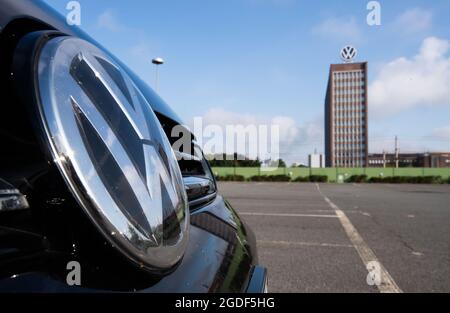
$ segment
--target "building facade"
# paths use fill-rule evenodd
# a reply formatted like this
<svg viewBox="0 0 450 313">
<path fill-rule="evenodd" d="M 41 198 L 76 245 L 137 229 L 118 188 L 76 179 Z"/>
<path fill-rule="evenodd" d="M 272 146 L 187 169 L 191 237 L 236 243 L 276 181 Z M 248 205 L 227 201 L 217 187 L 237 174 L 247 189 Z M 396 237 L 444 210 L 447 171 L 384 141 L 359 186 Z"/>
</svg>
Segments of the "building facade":
<svg viewBox="0 0 450 313">
<path fill-rule="evenodd" d="M 361 63 L 331 64 L 330 69 L 325 104 L 325 135 L 326 167 L 368 167 L 368 98 L 367 75 L 368 67 L 367 62 Z"/>
<path fill-rule="evenodd" d="M 450 152 L 445 152 L 441 153 L 437 152 L 431 153 L 402 153 L 398 155 L 398 167 L 414 167 L 437 168 L 441 168 L 450 167 Z M 388 153 L 384 154 L 369 154 L 369 167 L 396 167 L 396 155 L 392 153 Z"/>
</svg>

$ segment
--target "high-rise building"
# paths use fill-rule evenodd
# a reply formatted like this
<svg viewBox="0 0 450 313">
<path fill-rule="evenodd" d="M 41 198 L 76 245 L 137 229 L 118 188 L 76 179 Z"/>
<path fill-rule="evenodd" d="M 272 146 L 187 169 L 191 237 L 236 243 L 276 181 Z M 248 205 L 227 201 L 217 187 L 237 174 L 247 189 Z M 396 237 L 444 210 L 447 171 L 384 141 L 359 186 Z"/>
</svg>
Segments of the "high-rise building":
<svg viewBox="0 0 450 313">
<path fill-rule="evenodd" d="M 325 141 L 326 163 L 327 167 L 368 167 L 368 102 L 367 73 L 368 67 L 367 62 L 361 63 L 331 64 L 330 68 L 329 77 L 325 103 Z"/>
</svg>

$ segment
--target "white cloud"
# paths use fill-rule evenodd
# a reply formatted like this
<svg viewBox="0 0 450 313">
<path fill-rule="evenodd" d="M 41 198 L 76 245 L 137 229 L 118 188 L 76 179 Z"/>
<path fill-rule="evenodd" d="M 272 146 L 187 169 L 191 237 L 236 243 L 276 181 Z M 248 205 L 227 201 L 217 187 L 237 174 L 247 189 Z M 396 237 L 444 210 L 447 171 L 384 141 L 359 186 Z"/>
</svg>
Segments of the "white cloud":
<svg viewBox="0 0 450 313">
<path fill-rule="evenodd" d="M 97 19 L 97 23 L 98 27 L 114 32 L 120 31 L 123 27 L 118 19 L 114 10 L 110 9 L 107 9 L 99 15 Z"/>
<path fill-rule="evenodd" d="M 399 16 L 394 23 L 395 29 L 398 31 L 410 33 L 415 33 L 424 31 L 430 29 L 432 26 L 433 19 L 433 15 L 432 11 L 420 8 L 414 8 L 406 11 Z"/>
<path fill-rule="evenodd" d="M 261 125 L 266 125 L 270 128 L 271 124 L 279 127 L 280 141 L 280 156 L 290 164 L 294 162 L 306 162 L 307 158 L 307 154 L 313 152 L 314 148 L 318 148 L 319 151 L 322 151 L 323 145 L 323 122 L 321 118 L 311 121 L 300 126 L 291 117 L 285 116 L 276 116 L 272 117 L 250 114 L 244 114 L 228 111 L 221 108 L 212 108 L 203 115 L 203 129 L 209 125 L 216 125 L 222 127 L 224 134 L 226 125 L 241 125 L 245 127 L 253 125 L 257 127 Z M 257 142 L 247 142 L 247 148 L 254 151 L 257 150 Z M 189 127 L 194 131 L 193 123 L 190 123 Z M 236 151 L 239 153 L 245 154 L 245 151 Z M 212 151 L 205 151 L 206 154 Z M 224 151 L 215 151 L 220 153 Z"/>
<path fill-rule="evenodd" d="M 450 105 L 450 58 L 448 55 L 450 45 L 448 41 L 434 37 L 429 37 L 423 41 L 422 45 L 418 54 L 411 58 L 401 57 L 381 67 L 381 69 L 373 82 L 370 86 L 369 95 L 369 104 L 372 112 L 377 116 L 391 113 L 395 113 L 421 106 Z"/>
<path fill-rule="evenodd" d="M 224 127 L 228 125 L 241 125 L 245 126 L 254 125 L 258 126 L 263 125 L 277 125 L 280 130 L 280 140 L 285 143 L 290 143 L 295 140 L 299 132 L 299 130 L 295 122 L 292 118 L 284 116 L 267 117 L 254 115 L 255 114 L 243 114 L 232 112 L 219 108 L 214 108 L 207 111 L 203 118 L 204 125 L 212 124 Z"/>
<path fill-rule="evenodd" d="M 349 41 L 349 43 L 353 43 L 359 41 L 362 37 L 361 31 L 357 24 L 356 19 L 353 17 L 343 18 L 333 17 L 327 19 L 323 21 L 318 25 L 313 28 L 313 34 L 333 39 L 341 40 L 345 41 Z"/>
</svg>

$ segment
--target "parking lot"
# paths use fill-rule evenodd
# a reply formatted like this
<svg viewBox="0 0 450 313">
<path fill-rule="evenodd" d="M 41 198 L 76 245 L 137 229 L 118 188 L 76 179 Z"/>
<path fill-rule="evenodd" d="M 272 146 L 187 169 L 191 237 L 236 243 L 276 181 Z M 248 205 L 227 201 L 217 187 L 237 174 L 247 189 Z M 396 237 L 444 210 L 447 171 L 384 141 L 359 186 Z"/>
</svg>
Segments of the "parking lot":
<svg viewBox="0 0 450 313">
<path fill-rule="evenodd" d="M 450 185 L 440 185 L 311 184 L 295 183 L 248 183 L 226 182 L 219 185 L 221 192 L 256 233 L 260 262 L 269 269 L 269 287 L 272 292 L 450 292 Z M 382 282 L 379 286 L 373 284 L 379 276 Z M 373 265 L 380 265 L 374 270 Z"/>
</svg>

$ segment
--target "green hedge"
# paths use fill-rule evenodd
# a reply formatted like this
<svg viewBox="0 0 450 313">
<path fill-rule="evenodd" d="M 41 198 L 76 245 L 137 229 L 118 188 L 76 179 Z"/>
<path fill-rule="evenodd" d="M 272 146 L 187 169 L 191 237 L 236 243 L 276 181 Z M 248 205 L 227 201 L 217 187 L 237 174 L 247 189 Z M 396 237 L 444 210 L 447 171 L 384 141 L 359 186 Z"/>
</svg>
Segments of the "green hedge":
<svg viewBox="0 0 450 313">
<path fill-rule="evenodd" d="M 313 175 L 328 176 L 328 181 L 333 182 L 337 181 L 339 176 L 343 176 L 345 181 L 353 176 L 357 176 L 366 175 L 368 179 L 381 177 L 406 176 L 412 177 L 425 176 L 440 176 L 447 182 L 450 177 L 450 168 L 382 168 L 321 168 L 317 169 L 303 168 L 279 168 L 275 170 L 267 171 L 268 170 L 263 168 L 225 167 L 213 167 L 213 171 L 216 176 L 241 175 L 247 179 L 253 176 L 258 176 L 263 175 L 267 176 L 280 175 L 286 175 L 290 177 L 294 180 L 299 177 L 306 177 Z"/>
<path fill-rule="evenodd" d="M 298 177 L 292 181 L 296 182 L 319 182 L 324 183 L 328 182 L 328 176 L 322 175 L 310 175 L 312 176 L 300 177 Z"/>
<path fill-rule="evenodd" d="M 272 176 L 264 175 L 257 175 L 249 178 L 248 180 L 254 182 L 287 182 L 291 181 L 291 177 L 286 175 L 270 175 Z"/>
<path fill-rule="evenodd" d="M 351 183 L 364 183 L 368 181 L 368 179 L 367 175 L 353 175 L 347 179 L 346 182 Z"/>
<path fill-rule="evenodd" d="M 365 175 L 353 175 L 344 181 L 351 183 L 378 183 L 401 184 L 450 184 L 450 178 L 444 179 L 440 176 L 403 176 L 381 177 L 373 177 L 369 178 Z M 227 175 L 223 176 L 216 176 L 217 181 L 230 181 L 243 182 L 247 181 L 254 182 L 311 182 L 327 183 L 329 181 L 327 175 L 314 175 L 297 177 L 294 179 L 287 175 L 257 175 L 247 178 L 242 175 Z"/>
<path fill-rule="evenodd" d="M 314 175 L 303 177 L 297 177 L 296 179 L 292 180 L 290 176 L 286 175 L 256 175 L 249 178 L 245 178 L 244 176 L 240 175 L 227 175 L 223 176 L 216 176 L 217 181 L 233 181 L 242 182 L 246 181 L 255 182 L 309 182 L 317 182 L 324 183 L 328 182 L 328 177 L 324 175 Z"/>
<path fill-rule="evenodd" d="M 310 182 L 309 177 L 298 177 L 293 180 L 295 182 Z"/>
<path fill-rule="evenodd" d="M 320 182 L 324 183 L 328 182 L 328 176 L 324 175 L 312 175 L 310 176 L 309 177 L 309 181 L 312 182 Z"/>
<path fill-rule="evenodd" d="M 373 177 L 368 180 L 371 183 L 379 183 L 402 184 L 441 184 L 447 182 L 443 180 L 441 176 L 418 176 L 414 177 L 404 176 L 394 176 L 392 177 Z M 446 181 L 450 184 L 450 178 Z"/>
<path fill-rule="evenodd" d="M 240 175 L 227 175 L 223 176 L 216 176 L 216 180 L 221 181 L 236 181 L 241 182 L 246 181 L 246 178 L 244 176 Z"/>
</svg>

